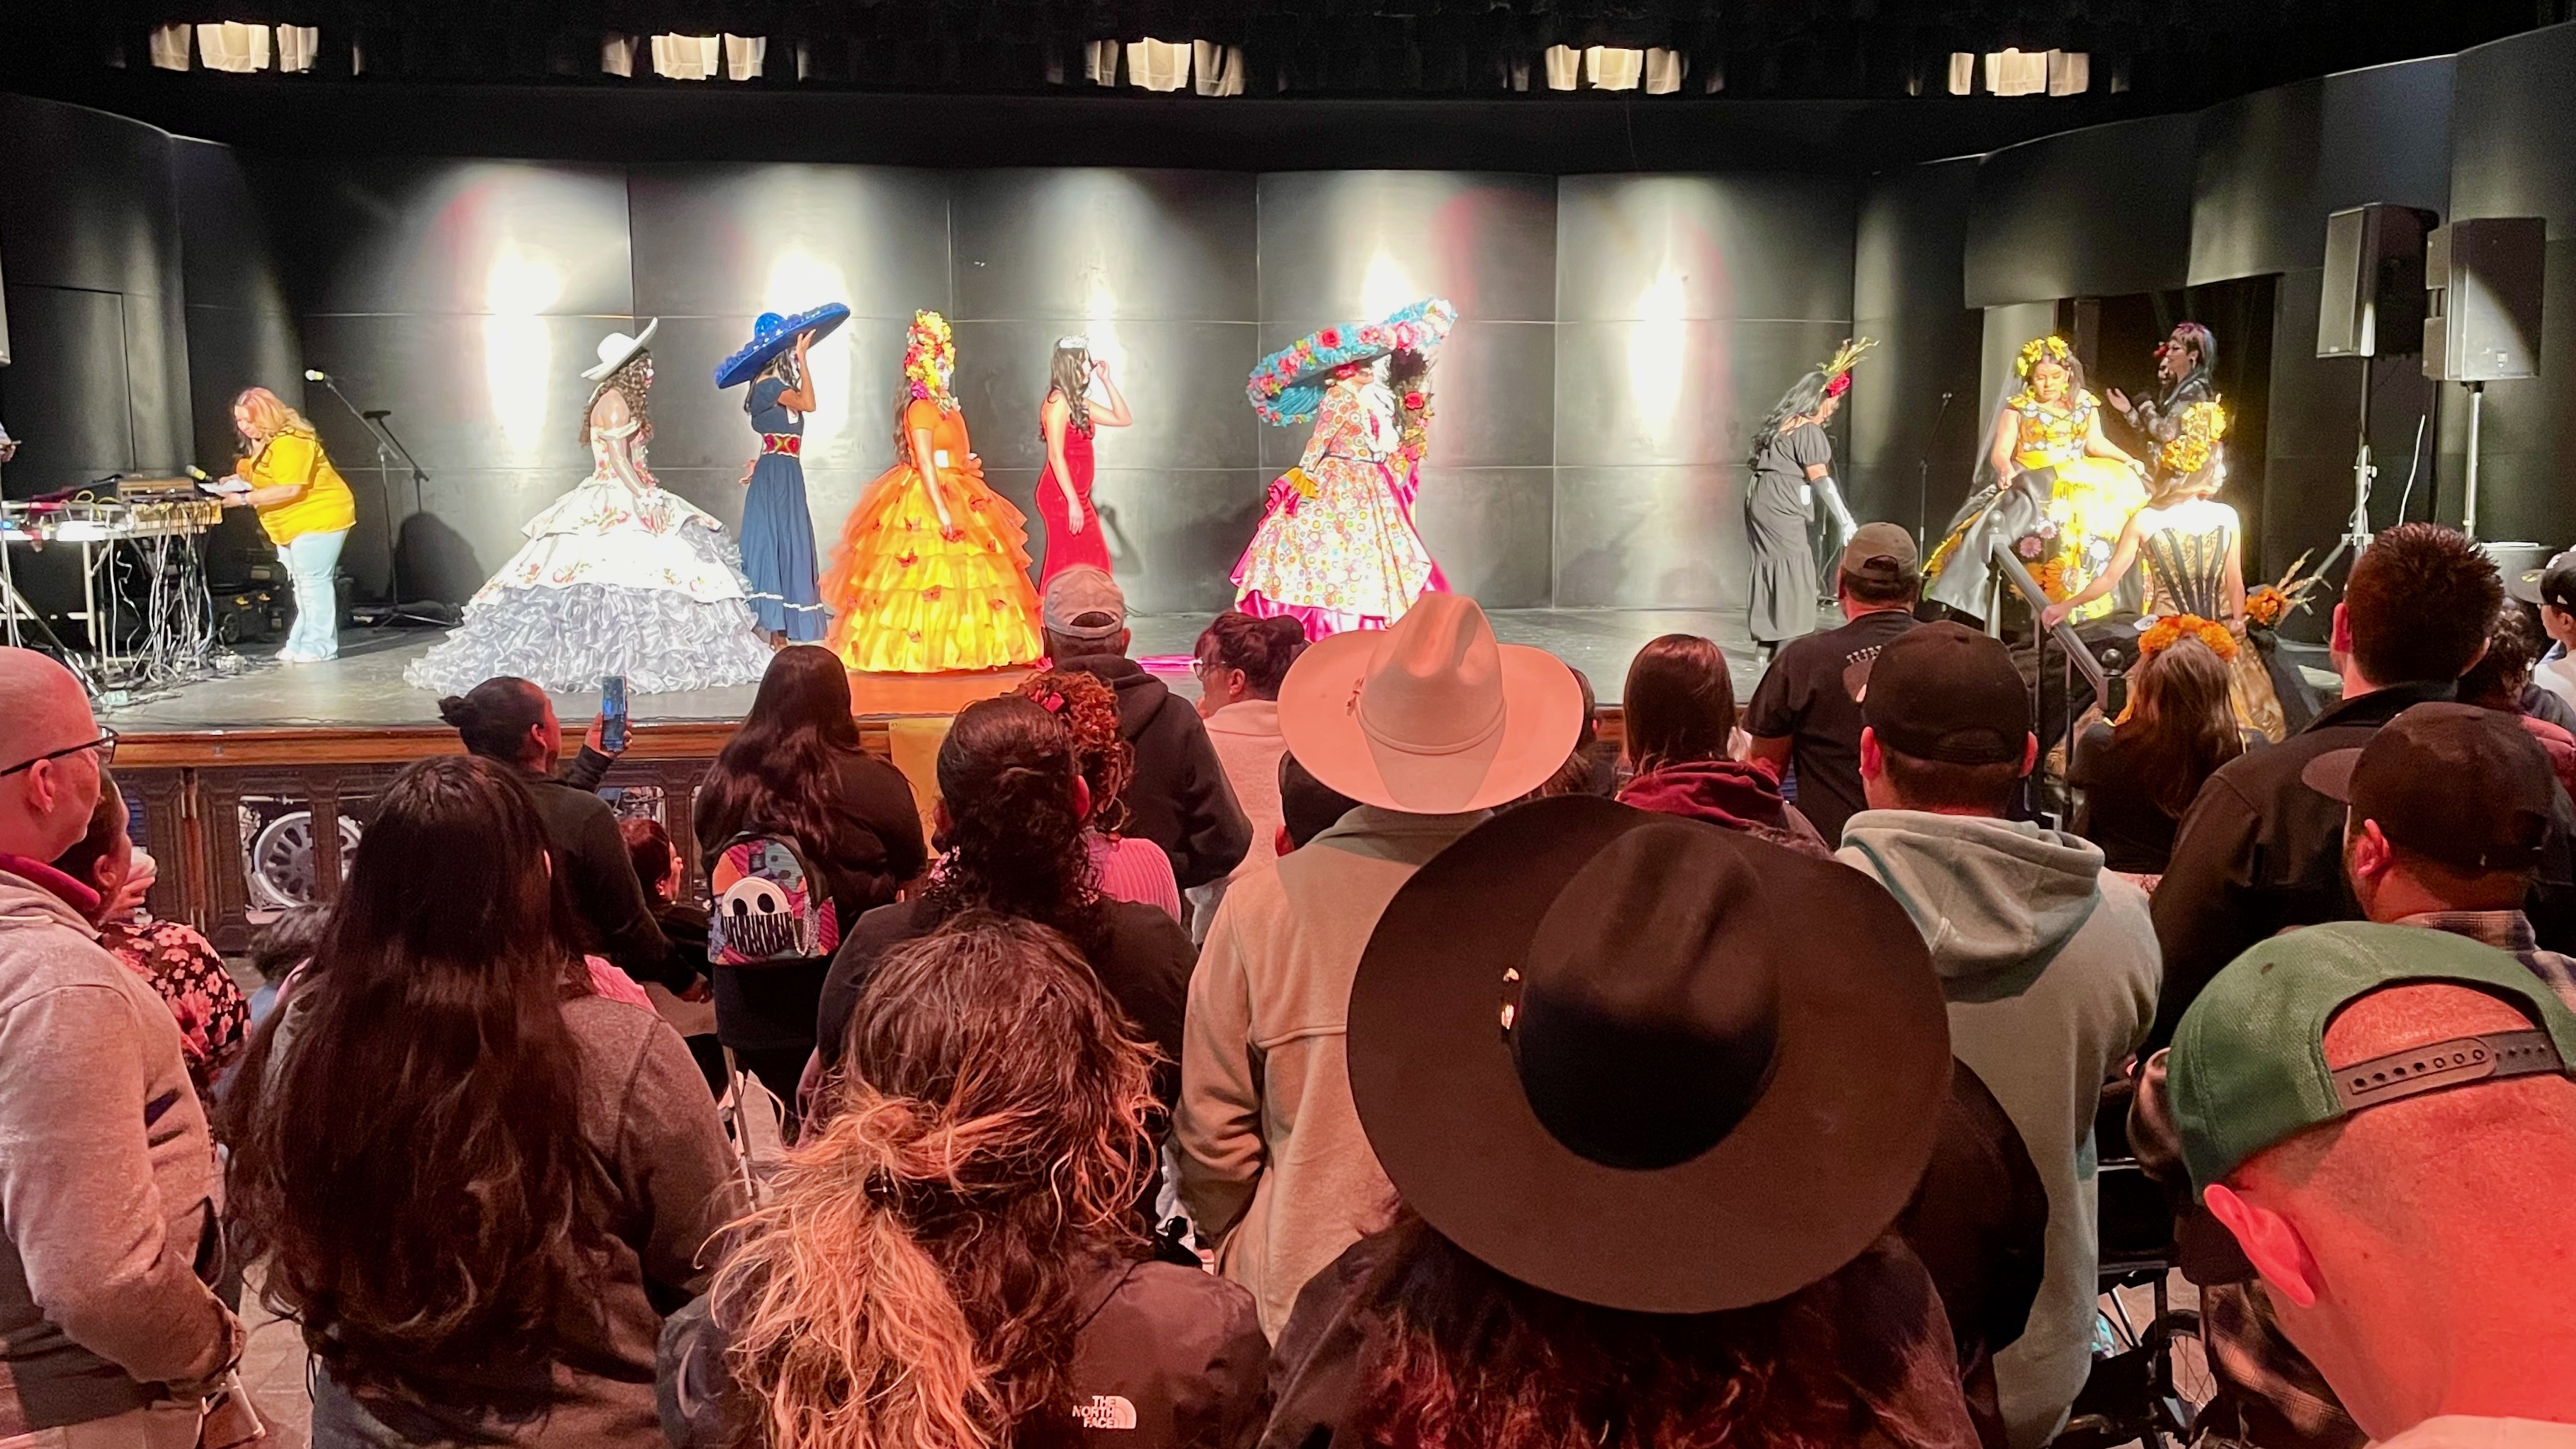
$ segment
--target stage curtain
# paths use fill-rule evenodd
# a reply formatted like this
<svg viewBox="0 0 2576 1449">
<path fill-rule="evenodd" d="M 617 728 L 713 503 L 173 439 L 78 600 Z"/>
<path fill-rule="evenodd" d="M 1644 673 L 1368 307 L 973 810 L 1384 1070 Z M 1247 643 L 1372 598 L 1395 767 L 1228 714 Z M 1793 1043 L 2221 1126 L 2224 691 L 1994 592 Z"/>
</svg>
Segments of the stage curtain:
<svg viewBox="0 0 2576 1449">
<path fill-rule="evenodd" d="M 200 57 L 206 69 L 238 73 L 249 73 L 269 68 L 271 53 L 271 37 L 267 26 L 235 22 L 200 23 L 196 28 Z"/>
<path fill-rule="evenodd" d="M 149 57 L 153 67 L 184 72 L 192 67 L 193 28 L 190 24 L 161 24 L 152 29 L 149 36 Z"/>
</svg>

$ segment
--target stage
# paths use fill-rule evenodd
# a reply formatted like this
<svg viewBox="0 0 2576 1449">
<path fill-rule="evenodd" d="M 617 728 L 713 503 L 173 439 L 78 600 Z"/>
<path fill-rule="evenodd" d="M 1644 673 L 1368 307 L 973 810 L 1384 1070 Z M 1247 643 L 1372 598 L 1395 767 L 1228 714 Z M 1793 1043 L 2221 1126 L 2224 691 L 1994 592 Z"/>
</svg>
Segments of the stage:
<svg viewBox="0 0 2576 1449">
<path fill-rule="evenodd" d="M 265 647 L 235 656 L 235 667 L 221 675 L 101 710 L 101 720 L 121 734 L 120 765 L 163 768 L 260 763 L 390 763 L 455 749 L 453 731 L 438 721 L 435 696 L 404 684 L 403 669 L 445 635 L 439 630 L 349 630 L 342 633 L 340 658 L 324 664 L 289 666 L 272 662 Z M 1718 639 L 1729 655 L 1741 701 L 1759 677 L 1742 611 L 1566 609 L 1495 610 L 1490 617 L 1501 641 L 1545 648 L 1589 676 L 1602 709 L 1614 712 L 1629 661 L 1640 646 L 1661 634 L 1686 631 Z M 749 709 L 756 686 L 635 696 L 638 758 L 668 758 L 710 752 Z M 852 674 L 853 705 L 865 732 L 881 736 L 885 720 L 951 714 L 966 703 L 1009 689 L 1021 671 L 921 676 Z M 1131 655 L 1140 659 L 1186 656 L 1207 620 L 1200 615 L 1134 617 Z M 596 710 L 596 697 L 557 695 L 554 703 L 571 731 Z M 1186 668 L 1159 673 L 1176 692 L 1195 698 L 1197 684 Z"/>
</svg>

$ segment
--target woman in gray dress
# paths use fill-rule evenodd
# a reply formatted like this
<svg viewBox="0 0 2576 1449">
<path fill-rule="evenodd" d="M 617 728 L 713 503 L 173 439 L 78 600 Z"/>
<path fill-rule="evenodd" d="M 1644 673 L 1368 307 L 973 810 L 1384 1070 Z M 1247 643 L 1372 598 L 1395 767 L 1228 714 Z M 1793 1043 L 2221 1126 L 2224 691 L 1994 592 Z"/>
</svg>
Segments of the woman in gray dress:
<svg viewBox="0 0 2576 1449">
<path fill-rule="evenodd" d="M 1753 474 L 1744 505 L 1751 556 L 1749 633 L 1764 653 L 1814 630 L 1819 596 L 1816 560 L 1810 531 L 1819 495 L 1837 532 L 1836 549 L 1857 530 L 1831 475 L 1832 447 L 1824 428 L 1849 390 L 1851 368 L 1872 342 L 1847 340 L 1833 358 L 1795 382 L 1756 429 L 1749 463 Z"/>
</svg>

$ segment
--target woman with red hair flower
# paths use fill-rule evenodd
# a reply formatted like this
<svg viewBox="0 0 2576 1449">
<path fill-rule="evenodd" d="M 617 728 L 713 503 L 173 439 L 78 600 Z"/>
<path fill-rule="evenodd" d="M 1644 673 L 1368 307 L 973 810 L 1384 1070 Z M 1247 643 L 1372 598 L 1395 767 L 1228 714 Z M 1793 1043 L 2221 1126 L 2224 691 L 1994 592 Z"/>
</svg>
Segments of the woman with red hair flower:
<svg viewBox="0 0 2576 1449">
<path fill-rule="evenodd" d="M 1835 551 L 1857 530 L 1831 475 L 1833 447 L 1824 429 L 1850 388 L 1852 367 L 1873 343 L 1872 339 L 1847 340 L 1834 356 L 1795 382 L 1753 432 L 1752 479 L 1744 504 L 1751 556 L 1750 633 L 1764 654 L 1814 630 L 1820 590 L 1811 531 L 1816 499 L 1820 496 L 1836 528 Z"/>
</svg>

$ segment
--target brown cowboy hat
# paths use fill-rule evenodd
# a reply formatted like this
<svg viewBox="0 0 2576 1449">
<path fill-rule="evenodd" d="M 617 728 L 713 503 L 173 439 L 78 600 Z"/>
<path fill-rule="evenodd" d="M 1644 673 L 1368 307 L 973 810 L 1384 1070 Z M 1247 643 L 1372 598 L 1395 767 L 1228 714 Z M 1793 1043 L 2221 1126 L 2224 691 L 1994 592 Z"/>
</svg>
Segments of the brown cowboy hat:
<svg viewBox="0 0 2576 1449">
<path fill-rule="evenodd" d="M 1933 1145 L 1950 1065 L 1945 1005 L 1918 929 L 1886 891 L 1856 871 L 1702 823 L 1647 813 L 1594 797 L 1570 796 L 1517 805 L 1458 840 L 1415 874 L 1385 909 L 1356 973 L 1348 1014 L 1347 1064 L 1358 1117 L 1381 1164 L 1407 1204 L 1450 1240 L 1504 1274 L 1566 1298 L 1641 1313 L 1702 1313 L 1773 1301 L 1837 1271 L 1887 1231 L 1915 1190 Z"/>
</svg>

